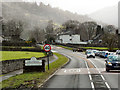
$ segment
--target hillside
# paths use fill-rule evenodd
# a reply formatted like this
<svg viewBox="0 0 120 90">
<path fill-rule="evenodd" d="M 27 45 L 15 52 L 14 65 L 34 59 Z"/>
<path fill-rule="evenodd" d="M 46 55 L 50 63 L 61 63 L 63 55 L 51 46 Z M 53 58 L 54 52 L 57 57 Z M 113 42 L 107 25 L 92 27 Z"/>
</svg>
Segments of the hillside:
<svg viewBox="0 0 120 90">
<path fill-rule="evenodd" d="M 107 7 L 99 10 L 93 13 L 92 13 L 89 15 L 88 16 L 95 20 L 103 22 L 107 24 L 114 25 L 117 27 L 118 25 L 118 7 L 116 4 L 115 6 Z"/>
<path fill-rule="evenodd" d="M 20 2 L 22 3 L 18 2 L 20 3 L 3 3 L 3 18 L 6 20 L 12 19 L 16 19 L 20 20 L 19 19 L 25 22 L 27 22 L 25 23 L 29 26 L 26 28 L 31 27 L 29 28 L 36 26 L 41 26 L 41 28 L 44 28 L 46 25 L 49 19 L 50 20 L 54 20 L 52 21 L 58 24 L 61 24 L 65 22 L 67 20 L 77 20 L 81 22 L 86 22 L 84 21 L 92 20 L 86 16 L 78 15 L 79 14 L 74 14 L 68 11 L 64 11 L 57 8 L 53 8 L 49 5 L 44 5 L 42 2 L 39 7 L 36 3 L 30 3 Z"/>
<path fill-rule="evenodd" d="M 45 5 L 42 3 L 40 3 L 39 7 L 36 3 L 20 2 L 15 2 L 9 3 L 11 2 L 4 2 L 6 3 L 2 3 L 2 9 L 3 13 L 2 13 L 4 21 L 7 21 L 12 19 L 19 20 L 23 21 L 24 23 L 24 27 L 25 29 L 23 33 L 22 34 L 22 38 L 28 39 L 29 35 L 29 31 L 32 30 L 33 30 L 34 27 L 37 26 L 43 29 L 44 28 L 47 26 L 49 20 L 53 20 L 53 22 L 59 24 L 63 24 L 65 21 L 70 20 L 77 20 L 82 23 L 83 22 L 87 21 L 91 21 L 91 19 L 89 17 L 85 16 L 72 13 L 68 11 L 64 11 L 60 9 L 56 8 L 53 8 L 49 5 Z"/>
</svg>

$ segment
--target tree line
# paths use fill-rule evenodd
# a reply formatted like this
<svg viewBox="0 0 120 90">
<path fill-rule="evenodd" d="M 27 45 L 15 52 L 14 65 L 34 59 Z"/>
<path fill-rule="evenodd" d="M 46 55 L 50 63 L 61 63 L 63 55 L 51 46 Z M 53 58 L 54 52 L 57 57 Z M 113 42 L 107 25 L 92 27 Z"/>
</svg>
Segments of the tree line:
<svg viewBox="0 0 120 90">
<path fill-rule="evenodd" d="M 81 36 L 81 41 L 85 41 L 92 40 L 100 39 L 102 40 L 102 44 L 104 45 L 112 48 L 117 46 L 118 42 L 118 40 L 116 36 L 117 36 L 116 34 L 116 30 L 117 28 L 115 26 L 111 25 L 102 26 L 97 24 L 96 22 L 92 21 L 81 23 L 79 21 L 73 20 L 69 20 L 65 22 L 61 25 L 57 26 L 53 24 L 55 23 L 51 20 L 49 20 L 47 25 L 46 28 L 42 29 L 41 28 L 37 26 L 33 28 L 34 29 L 29 32 L 29 36 L 28 40 L 33 42 L 36 43 L 51 43 L 55 42 L 55 40 L 59 34 L 77 34 Z M 24 22 L 23 22 L 19 20 L 10 20 L 6 22 L 4 20 L 2 23 L 2 33 L 4 37 L 10 37 L 10 40 L 14 41 L 18 41 L 21 40 L 21 34 L 24 30 Z"/>
</svg>

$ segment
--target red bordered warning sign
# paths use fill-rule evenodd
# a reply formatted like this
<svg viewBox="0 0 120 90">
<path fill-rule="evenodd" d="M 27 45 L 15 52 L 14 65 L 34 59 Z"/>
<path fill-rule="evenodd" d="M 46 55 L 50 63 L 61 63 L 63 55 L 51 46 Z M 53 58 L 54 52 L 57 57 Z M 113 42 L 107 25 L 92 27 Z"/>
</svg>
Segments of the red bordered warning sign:
<svg viewBox="0 0 120 90">
<path fill-rule="evenodd" d="M 51 50 L 51 46 L 49 44 L 45 44 L 43 48 L 46 52 L 49 52 Z"/>
</svg>

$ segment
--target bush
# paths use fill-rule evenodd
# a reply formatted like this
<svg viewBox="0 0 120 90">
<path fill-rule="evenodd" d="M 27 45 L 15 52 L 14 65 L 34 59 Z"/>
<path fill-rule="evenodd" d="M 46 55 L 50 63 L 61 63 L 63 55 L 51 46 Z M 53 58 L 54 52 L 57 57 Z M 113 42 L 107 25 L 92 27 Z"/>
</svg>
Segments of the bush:
<svg viewBox="0 0 120 90">
<path fill-rule="evenodd" d="M 3 41 L 2 44 L 2 46 L 32 46 L 32 44 L 31 43 L 27 43 L 24 41 Z"/>
</svg>

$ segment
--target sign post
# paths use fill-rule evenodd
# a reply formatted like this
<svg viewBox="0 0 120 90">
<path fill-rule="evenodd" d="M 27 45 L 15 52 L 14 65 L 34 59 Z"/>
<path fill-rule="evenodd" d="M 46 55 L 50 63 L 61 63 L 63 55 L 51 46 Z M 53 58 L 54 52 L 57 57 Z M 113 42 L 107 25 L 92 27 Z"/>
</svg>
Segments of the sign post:
<svg viewBox="0 0 120 90">
<path fill-rule="evenodd" d="M 43 48 L 46 52 L 47 54 L 48 67 L 48 71 L 49 69 L 49 51 L 51 50 L 51 46 L 49 44 L 45 44 Z"/>
</svg>

